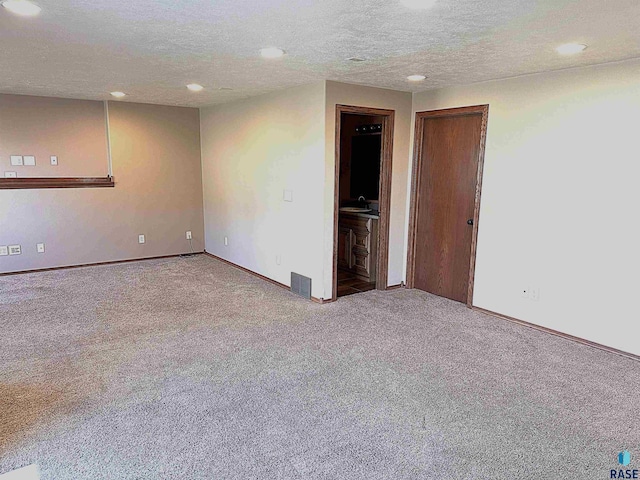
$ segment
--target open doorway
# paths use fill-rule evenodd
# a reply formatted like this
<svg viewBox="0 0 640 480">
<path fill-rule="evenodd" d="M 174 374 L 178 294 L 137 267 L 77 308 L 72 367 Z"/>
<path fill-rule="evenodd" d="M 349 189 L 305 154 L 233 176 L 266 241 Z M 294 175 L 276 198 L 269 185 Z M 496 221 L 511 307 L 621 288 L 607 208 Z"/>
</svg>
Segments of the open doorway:
<svg viewBox="0 0 640 480">
<path fill-rule="evenodd" d="M 338 105 L 336 112 L 336 152 L 334 225 L 333 300 L 341 296 L 359 293 L 374 289 L 384 290 L 387 286 L 388 264 L 388 238 L 394 111 L 361 107 Z"/>
</svg>

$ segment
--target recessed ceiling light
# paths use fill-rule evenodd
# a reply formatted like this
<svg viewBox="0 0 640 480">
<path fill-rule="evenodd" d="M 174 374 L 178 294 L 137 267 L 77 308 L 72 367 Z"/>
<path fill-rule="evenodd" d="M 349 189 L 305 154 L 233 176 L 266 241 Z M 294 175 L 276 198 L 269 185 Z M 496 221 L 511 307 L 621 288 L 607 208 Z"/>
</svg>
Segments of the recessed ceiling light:
<svg viewBox="0 0 640 480">
<path fill-rule="evenodd" d="M 118 98 L 122 98 L 126 96 L 125 92 L 115 91 L 110 93 L 113 97 Z"/>
<path fill-rule="evenodd" d="M 427 9 L 431 7 L 435 4 L 437 0 L 400 0 L 400 3 L 406 7 L 414 9 Z"/>
<path fill-rule="evenodd" d="M 199 92 L 203 90 L 205 88 L 201 85 L 197 84 L 191 84 L 187 85 L 187 87 L 190 91 L 197 92 Z"/>
<path fill-rule="evenodd" d="M 285 53 L 285 51 L 279 48 L 275 47 L 267 47 L 269 48 L 264 48 L 260 50 L 261 56 L 265 58 L 271 59 L 278 58 L 282 57 Z"/>
<path fill-rule="evenodd" d="M 565 44 L 560 46 L 555 49 L 559 54 L 566 55 L 574 54 L 579 53 L 583 51 L 587 48 L 587 45 L 583 44 L 573 43 Z"/>
<path fill-rule="evenodd" d="M 407 81 L 408 80 L 412 82 L 418 82 L 422 81 L 426 79 L 426 76 L 422 75 L 411 75 L 407 77 Z"/>
<path fill-rule="evenodd" d="M 39 6 L 27 0 L 7 0 L 2 2 L 2 6 L 11 12 L 19 15 L 28 16 L 34 16 L 40 13 L 41 9 Z"/>
</svg>

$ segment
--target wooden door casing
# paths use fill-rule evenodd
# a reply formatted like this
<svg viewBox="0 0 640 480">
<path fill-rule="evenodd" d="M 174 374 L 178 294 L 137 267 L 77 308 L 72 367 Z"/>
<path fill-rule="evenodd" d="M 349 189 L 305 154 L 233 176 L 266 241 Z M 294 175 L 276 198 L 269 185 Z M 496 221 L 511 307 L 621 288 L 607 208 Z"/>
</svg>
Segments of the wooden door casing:
<svg viewBox="0 0 640 480">
<path fill-rule="evenodd" d="M 333 276 L 331 301 L 337 300 L 338 268 L 339 243 L 338 239 L 339 233 L 338 223 L 340 202 L 340 166 L 342 162 L 340 145 L 342 116 L 351 114 L 381 117 L 383 126 L 382 135 L 382 145 L 379 206 L 379 220 L 377 224 L 378 240 L 375 245 L 376 251 L 375 280 L 377 289 L 382 290 L 387 289 L 388 277 L 389 234 L 391 180 L 395 115 L 394 110 L 336 104 L 335 116 L 335 159 L 334 182 L 334 237 L 333 260 Z"/>
</svg>

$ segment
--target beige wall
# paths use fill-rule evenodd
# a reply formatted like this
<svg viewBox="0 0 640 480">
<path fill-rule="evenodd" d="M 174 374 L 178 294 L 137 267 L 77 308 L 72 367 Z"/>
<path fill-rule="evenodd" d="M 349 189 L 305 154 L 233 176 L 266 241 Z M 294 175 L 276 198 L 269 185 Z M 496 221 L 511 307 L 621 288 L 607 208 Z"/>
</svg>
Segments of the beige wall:
<svg viewBox="0 0 640 480">
<path fill-rule="evenodd" d="M 414 94 L 412 107 L 411 94 L 333 82 L 322 82 L 201 110 L 190 109 L 110 102 L 115 189 L 0 191 L 0 245 L 22 244 L 24 255 L 0 258 L 0 272 L 172 254 L 189 251 L 183 232 L 193 230 L 195 250 L 206 247 L 209 252 L 287 285 L 292 270 L 312 278 L 315 298 L 330 298 L 332 289 L 335 104 L 346 104 L 396 110 L 391 208 L 389 285 L 405 279 L 406 239 L 412 122 L 417 111 L 490 103 L 474 299 L 475 305 L 640 355 L 640 348 L 632 335 L 637 277 L 640 267 L 635 220 L 640 199 L 635 188 L 640 172 L 636 142 L 637 114 L 640 109 L 640 61 L 636 60 Z M 540 290 L 538 302 L 521 297 L 521 290 L 533 286 Z M 46 254 L 34 253 L 37 242 L 47 243 Z M 147 245 L 137 245 L 137 234 L 147 234 Z M 293 192 L 293 202 L 283 201 L 284 189 Z"/>
<path fill-rule="evenodd" d="M 325 88 L 323 82 L 208 108 L 201 110 L 202 148 L 206 241 L 206 251 L 289 286 L 291 271 L 310 277 L 312 281 L 312 295 L 317 298 L 327 297 L 323 287 L 323 208 L 325 167 L 324 140 Z M 284 190 L 291 190 L 294 202 L 283 201 Z M 228 246 L 223 245 L 225 235 L 228 239 Z"/>
<path fill-rule="evenodd" d="M 55 98 L 0 94 L 0 176 L 4 177 L 4 171 L 16 172 L 18 177 L 105 177 L 108 173 L 107 148 L 104 107 L 104 102 Z M 36 166 L 10 166 L 10 155 L 34 155 L 36 159 Z M 51 166 L 50 156 L 58 155 L 58 166 Z"/>
<path fill-rule="evenodd" d="M 406 191 L 409 157 L 409 135 L 412 94 L 332 82 L 322 82 L 218 106 L 202 109 L 201 119 L 206 238 L 207 251 L 289 286 L 291 270 L 312 278 L 312 295 L 317 298 L 331 298 L 333 259 L 333 217 L 335 146 L 335 105 L 339 103 L 396 110 L 391 208 L 389 285 L 402 282 L 404 231 L 406 211 Z M 283 202 L 284 189 L 293 190 L 294 202 Z M 230 243 L 224 246 L 225 235 Z"/>
<path fill-rule="evenodd" d="M 640 355 L 640 344 L 632 333 L 636 327 L 636 302 L 640 264 L 636 218 L 640 197 L 636 183 L 640 177 L 640 160 L 637 143 L 640 106 L 640 62 L 638 60 L 425 92 L 414 96 L 414 112 L 419 111 L 489 103 L 490 107 L 478 244 L 474 305 Z M 539 302 L 521 297 L 521 289 L 536 285 L 540 290 Z"/>
<path fill-rule="evenodd" d="M 335 117 L 337 104 L 378 108 L 395 110 L 395 119 L 391 195 L 390 229 L 389 236 L 389 268 L 388 285 L 397 285 L 403 281 L 404 255 L 407 210 L 406 206 L 407 190 L 407 179 L 409 174 L 411 110 L 412 98 L 410 93 L 328 81 L 326 83 L 325 170 L 326 186 L 324 192 L 324 230 L 325 234 L 324 257 L 324 288 L 327 299 L 331 296 L 332 284 L 333 250 L 333 219 L 335 160 Z"/>
<path fill-rule="evenodd" d="M 23 252 L 21 256 L 0 256 L 0 272 L 6 272 L 183 253 L 190 251 L 184 232 L 193 231 L 195 251 L 201 251 L 204 245 L 199 128 L 199 113 L 196 109 L 109 102 L 115 188 L 30 190 L 0 190 L 0 245 L 22 244 Z M 36 254 L 36 243 L 46 243 L 46 254 Z M 146 234 L 147 244 L 138 245 L 138 234 Z M 33 144 L 34 149 L 48 150 L 48 144 Z M 106 163 L 99 175 L 106 175 Z"/>
</svg>

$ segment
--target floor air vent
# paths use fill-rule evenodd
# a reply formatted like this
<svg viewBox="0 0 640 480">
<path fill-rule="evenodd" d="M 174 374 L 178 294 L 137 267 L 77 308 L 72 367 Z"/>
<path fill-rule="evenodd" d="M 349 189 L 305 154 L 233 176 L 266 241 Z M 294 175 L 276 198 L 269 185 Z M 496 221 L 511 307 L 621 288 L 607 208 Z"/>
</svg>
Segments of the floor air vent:
<svg viewBox="0 0 640 480">
<path fill-rule="evenodd" d="M 311 299 L 311 278 L 305 277 L 299 274 L 292 272 L 291 275 L 291 291 L 305 298 Z"/>
</svg>

